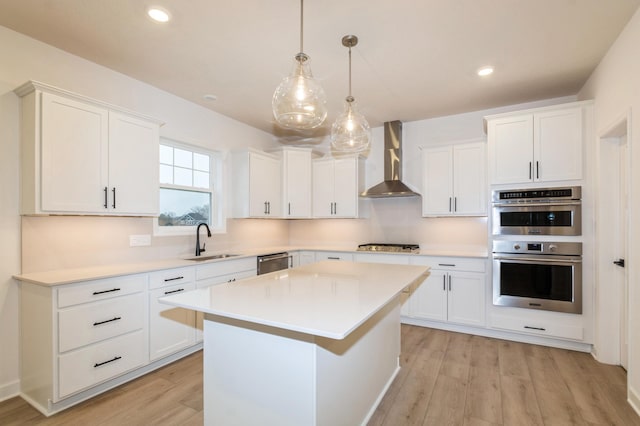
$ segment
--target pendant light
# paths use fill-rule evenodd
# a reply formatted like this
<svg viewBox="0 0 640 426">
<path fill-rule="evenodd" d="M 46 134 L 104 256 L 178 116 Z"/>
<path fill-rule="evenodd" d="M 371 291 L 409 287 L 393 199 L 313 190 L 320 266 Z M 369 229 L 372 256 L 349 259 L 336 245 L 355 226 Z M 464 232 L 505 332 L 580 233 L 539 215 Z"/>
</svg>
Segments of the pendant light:
<svg viewBox="0 0 640 426">
<path fill-rule="evenodd" d="M 333 124 L 331 132 L 331 145 L 333 150 L 340 152 L 358 152 L 365 151 L 369 148 L 371 136 L 370 127 L 364 116 L 357 111 L 355 100 L 352 95 L 351 74 L 351 48 L 357 45 L 359 39 L 354 35 L 347 35 L 342 38 L 342 45 L 349 48 L 349 93 L 345 100 L 346 102 L 344 111 Z"/>
<path fill-rule="evenodd" d="M 285 77 L 275 91 L 272 101 L 273 114 L 278 124 L 283 127 L 293 129 L 312 129 L 321 125 L 327 116 L 326 97 L 322 86 L 314 79 L 309 65 L 310 59 L 303 51 L 303 0 L 300 1 L 300 53 L 296 54 L 292 73 Z"/>
</svg>

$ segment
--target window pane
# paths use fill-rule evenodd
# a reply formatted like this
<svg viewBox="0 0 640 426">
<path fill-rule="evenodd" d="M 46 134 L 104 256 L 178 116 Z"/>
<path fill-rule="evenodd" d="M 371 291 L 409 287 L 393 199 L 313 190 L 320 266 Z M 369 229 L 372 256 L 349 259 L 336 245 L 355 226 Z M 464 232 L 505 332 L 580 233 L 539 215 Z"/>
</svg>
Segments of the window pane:
<svg viewBox="0 0 640 426">
<path fill-rule="evenodd" d="M 211 198 L 210 193 L 163 188 L 160 188 L 160 213 L 158 221 L 159 226 L 193 226 L 203 222 L 210 224 Z"/>
<path fill-rule="evenodd" d="M 159 170 L 159 177 L 160 183 L 168 184 L 172 184 L 173 182 L 173 169 L 175 169 L 171 166 L 161 164 Z"/>
<path fill-rule="evenodd" d="M 200 171 L 207 172 L 209 171 L 209 166 L 210 162 L 209 157 L 210 156 L 197 153 L 194 153 L 193 158 L 194 164 L 193 168 Z"/>
<path fill-rule="evenodd" d="M 165 164 L 172 165 L 173 163 L 173 148 L 165 145 L 160 145 L 160 151 L 159 149 L 160 157 L 160 163 Z"/>
<path fill-rule="evenodd" d="M 186 168 L 192 168 L 192 152 L 184 150 L 178 148 L 174 148 L 174 165 Z"/>
<path fill-rule="evenodd" d="M 175 167 L 174 170 L 174 184 L 184 186 L 193 186 L 192 169 L 186 169 Z"/>
<path fill-rule="evenodd" d="M 210 185 L 209 173 L 200 172 L 198 171 L 194 171 L 193 179 L 194 178 L 193 186 L 199 188 L 204 188 L 209 189 Z"/>
</svg>

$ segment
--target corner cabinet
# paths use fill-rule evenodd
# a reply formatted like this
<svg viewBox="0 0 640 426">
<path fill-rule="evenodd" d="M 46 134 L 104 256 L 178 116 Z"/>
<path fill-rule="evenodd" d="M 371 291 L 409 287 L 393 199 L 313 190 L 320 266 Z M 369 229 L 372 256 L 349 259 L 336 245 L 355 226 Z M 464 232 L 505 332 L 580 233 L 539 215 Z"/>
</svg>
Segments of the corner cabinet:
<svg viewBox="0 0 640 426">
<path fill-rule="evenodd" d="M 364 158 L 355 155 L 342 158 L 322 158 L 313 160 L 313 218 L 357 218 L 364 216 L 363 201 L 358 195 L 364 190 Z"/>
<path fill-rule="evenodd" d="M 156 216 L 158 212 L 158 170 L 159 128 L 161 123 L 156 120 L 50 86 L 35 82 L 30 82 L 14 90 L 22 99 L 22 121 L 21 126 L 22 154 L 22 214 L 67 214 Z"/>
<path fill-rule="evenodd" d="M 282 216 L 281 167 L 281 159 L 274 155 L 251 148 L 243 151 L 232 152 L 232 159 L 233 211 L 233 218 L 278 218 Z"/>
<path fill-rule="evenodd" d="M 592 107 L 592 101 L 585 101 L 531 110 L 484 117 L 488 136 L 490 184 L 504 184 L 577 180 L 582 179 L 583 159 L 583 146 L 587 140 L 588 128 Z"/>
<path fill-rule="evenodd" d="M 486 151 L 484 141 L 436 147 L 422 148 L 422 216 L 486 216 L 487 203 L 486 198 L 487 191 L 486 176 Z"/>
</svg>

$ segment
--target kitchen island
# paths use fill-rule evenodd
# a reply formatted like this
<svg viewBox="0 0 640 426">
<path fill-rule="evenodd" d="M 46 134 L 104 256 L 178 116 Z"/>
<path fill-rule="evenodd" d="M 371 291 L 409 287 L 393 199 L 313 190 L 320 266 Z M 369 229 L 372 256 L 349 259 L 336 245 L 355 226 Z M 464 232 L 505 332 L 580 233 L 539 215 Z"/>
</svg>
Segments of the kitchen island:
<svg viewBox="0 0 640 426">
<path fill-rule="evenodd" d="M 400 303 L 402 291 L 409 286 L 421 283 L 428 275 L 428 268 L 423 266 L 395 265 L 327 261 L 165 297 L 160 300 L 168 304 L 204 312 L 204 425 L 256 425 L 354 425 L 366 423 L 399 370 L 400 340 Z"/>
</svg>

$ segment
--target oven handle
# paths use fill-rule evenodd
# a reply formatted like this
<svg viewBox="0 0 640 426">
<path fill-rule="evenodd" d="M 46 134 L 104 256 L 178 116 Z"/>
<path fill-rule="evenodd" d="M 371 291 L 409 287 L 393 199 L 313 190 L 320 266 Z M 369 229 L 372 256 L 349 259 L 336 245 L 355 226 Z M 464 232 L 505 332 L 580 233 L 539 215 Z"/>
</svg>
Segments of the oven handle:
<svg viewBox="0 0 640 426">
<path fill-rule="evenodd" d="M 565 256 L 561 257 L 553 257 L 544 255 L 537 257 L 525 257 L 503 256 L 498 256 L 494 255 L 492 259 L 501 261 L 503 260 L 515 262 L 524 262 L 541 264 L 568 263 L 577 264 L 582 263 L 582 259 L 573 257 Z"/>
<path fill-rule="evenodd" d="M 495 207 L 538 207 L 561 206 L 577 206 L 581 205 L 581 201 L 565 201 L 559 202 L 556 200 L 545 202 L 535 201 L 537 202 L 494 202 L 493 205 Z"/>
</svg>

